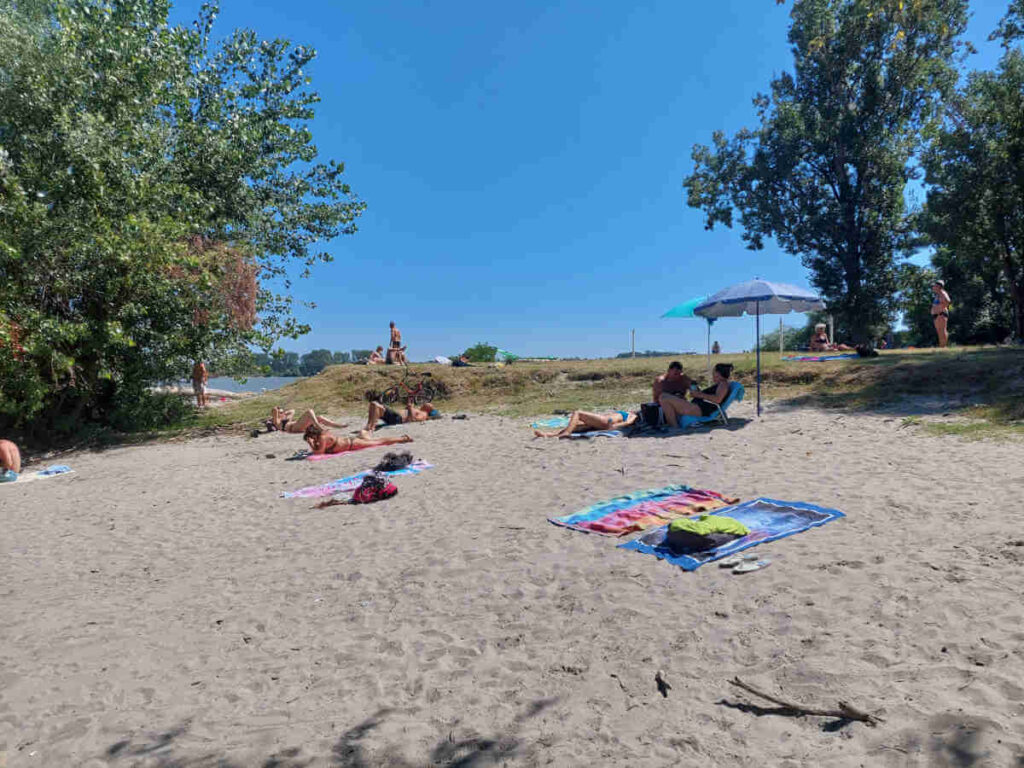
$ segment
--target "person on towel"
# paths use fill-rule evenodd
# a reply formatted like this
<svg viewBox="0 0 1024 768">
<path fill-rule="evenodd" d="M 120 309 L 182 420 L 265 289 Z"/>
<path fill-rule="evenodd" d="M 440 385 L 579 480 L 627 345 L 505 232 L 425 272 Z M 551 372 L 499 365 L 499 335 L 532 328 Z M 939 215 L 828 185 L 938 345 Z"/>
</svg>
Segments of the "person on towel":
<svg viewBox="0 0 1024 768">
<path fill-rule="evenodd" d="M 21 471 L 21 458 L 18 446 L 11 441 L 0 439 L 0 483 L 16 481 Z"/>
<path fill-rule="evenodd" d="M 317 415 L 312 409 L 308 409 L 299 417 L 295 419 L 295 409 L 286 410 L 280 407 L 275 406 L 272 410 L 270 419 L 264 421 L 269 431 L 279 431 L 298 434 L 303 433 L 311 424 L 323 428 L 327 427 L 344 428 L 346 424 L 335 422 L 322 415 Z"/>
<path fill-rule="evenodd" d="M 407 435 L 377 438 L 366 438 L 361 435 L 357 437 L 340 437 L 333 434 L 328 430 L 322 429 L 314 424 L 310 424 L 304 434 L 304 438 L 314 455 L 328 455 L 360 450 L 368 448 L 413 442 L 412 438 Z"/>
<path fill-rule="evenodd" d="M 713 386 L 700 391 L 695 383 L 691 386 L 691 402 L 682 397 L 674 394 L 663 393 L 660 401 L 666 421 L 673 428 L 679 427 L 679 416 L 705 417 L 713 415 L 718 412 L 718 407 L 727 399 L 730 391 L 729 382 L 733 365 L 720 362 L 713 367 Z"/>
<path fill-rule="evenodd" d="M 381 422 L 386 426 L 437 419 L 441 418 L 440 412 L 429 402 L 419 407 L 410 399 L 406 404 L 405 413 L 400 413 L 376 401 L 370 402 L 369 406 L 367 424 L 360 432 L 360 436 L 367 437 L 372 434 Z"/>
<path fill-rule="evenodd" d="M 575 433 L 581 433 L 596 430 L 613 430 L 632 425 L 637 419 L 637 414 L 624 411 L 614 411 L 607 413 L 595 413 L 576 410 L 569 415 L 569 424 L 564 428 L 558 431 L 544 432 L 534 429 L 535 437 L 554 438 L 566 438 Z"/>
</svg>

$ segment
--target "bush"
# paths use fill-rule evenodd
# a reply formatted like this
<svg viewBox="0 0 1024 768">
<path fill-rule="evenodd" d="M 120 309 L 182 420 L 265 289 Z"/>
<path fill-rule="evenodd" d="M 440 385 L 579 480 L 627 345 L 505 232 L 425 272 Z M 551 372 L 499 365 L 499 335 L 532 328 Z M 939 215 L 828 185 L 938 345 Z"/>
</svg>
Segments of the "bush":
<svg viewBox="0 0 1024 768">
<path fill-rule="evenodd" d="M 472 362 L 494 362 L 497 351 L 497 347 L 484 342 L 480 342 L 473 346 L 466 349 L 463 355 Z"/>
</svg>

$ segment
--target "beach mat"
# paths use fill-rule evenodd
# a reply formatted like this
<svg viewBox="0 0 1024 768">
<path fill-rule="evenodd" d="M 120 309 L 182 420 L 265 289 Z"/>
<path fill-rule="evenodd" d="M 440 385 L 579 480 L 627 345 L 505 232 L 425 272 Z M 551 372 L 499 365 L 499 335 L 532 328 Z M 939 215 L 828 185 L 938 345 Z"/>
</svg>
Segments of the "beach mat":
<svg viewBox="0 0 1024 768">
<path fill-rule="evenodd" d="M 846 353 L 848 354 L 828 355 L 812 355 L 790 356 L 783 356 L 781 359 L 786 362 L 824 362 L 841 360 L 854 359 L 860 356 L 856 353 Z"/>
<path fill-rule="evenodd" d="M 665 546 L 667 524 L 619 546 L 646 554 L 650 554 L 691 572 L 702 565 L 764 543 L 784 538 L 827 523 L 845 516 L 841 511 L 800 502 L 781 501 L 763 497 L 732 506 L 718 509 L 710 514 L 726 516 L 739 521 L 749 529 L 750 533 L 721 546 L 700 552 L 678 553 Z"/>
<path fill-rule="evenodd" d="M 13 482 L 4 483 L 0 483 L 0 488 L 8 486 L 14 486 L 37 480 L 41 480 L 73 473 L 75 471 L 65 465 L 55 465 L 42 470 L 20 474 L 17 480 Z"/>
<path fill-rule="evenodd" d="M 571 515 L 548 518 L 553 524 L 586 532 L 618 537 L 668 523 L 676 518 L 708 512 L 735 503 L 738 499 L 724 496 L 714 491 L 695 489 L 685 485 L 671 485 L 661 488 L 638 491 L 595 504 Z"/>
<path fill-rule="evenodd" d="M 303 488 L 293 492 L 283 492 L 280 497 L 287 498 L 318 498 L 344 492 L 350 492 L 359 487 L 363 480 L 373 470 L 366 470 L 351 476 L 338 479 L 322 485 Z M 422 460 L 417 459 L 406 468 L 381 473 L 391 477 L 417 474 L 434 466 Z"/>
<path fill-rule="evenodd" d="M 603 430 L 599 431 L 593 431 L 577 433 L 574 433 L 569 436 L 569 439 L 588 439 L 598 437 L 608 437 L 612 438 L 617 437 L 622 437 L 624 433 L 620 430 Z"/>
</svg>

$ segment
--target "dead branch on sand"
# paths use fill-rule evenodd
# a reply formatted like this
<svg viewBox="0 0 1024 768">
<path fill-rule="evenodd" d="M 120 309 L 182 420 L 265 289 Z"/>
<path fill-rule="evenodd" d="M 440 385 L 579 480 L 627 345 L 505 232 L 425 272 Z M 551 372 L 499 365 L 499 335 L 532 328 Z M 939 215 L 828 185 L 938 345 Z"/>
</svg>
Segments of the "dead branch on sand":
<svg viewBox="0 0 1024 768">
<path fill-rule="evenodd" d="M 735 677 L 729 682 L 753 695 L 776 704 L 785 709 L 797 714 L 821 717 L 832 717 L 863 722 L 873 727 L 884 720 L 880 717 L 863 712 L 842 701 L 838 701 L 838 709 L 834 710 L 813 709 L 789 702 L 783 700 L 763 692 Z"/>
</svg>

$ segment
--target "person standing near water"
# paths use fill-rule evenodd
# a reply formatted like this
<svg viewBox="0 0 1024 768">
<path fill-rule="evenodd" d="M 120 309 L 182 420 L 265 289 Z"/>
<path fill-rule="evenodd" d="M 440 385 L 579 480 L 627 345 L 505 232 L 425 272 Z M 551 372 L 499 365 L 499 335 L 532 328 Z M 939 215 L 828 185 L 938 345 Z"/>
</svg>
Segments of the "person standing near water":
<svg viewBox="0 0 1024 768">
<path fill-rule="evenodd" d="M 209 374 L 204 362 L 200 360 L 195 363 L 192 372 L 192 384 L 197 403 L 197 407 L 201 408 L 205 408 L 207 404 L 207 395 L 206 393 Z"/>
<path fill-rule="evenodd" d="M 951 300 L 949 295 L 945 290 L 944 280 L 936 280 L 931 287 L 934 295 L 931 309 L 931 313 L 938 338 L 938 347 L 948 347 L 948 333 L 947 329 Z"/>
</svg>

